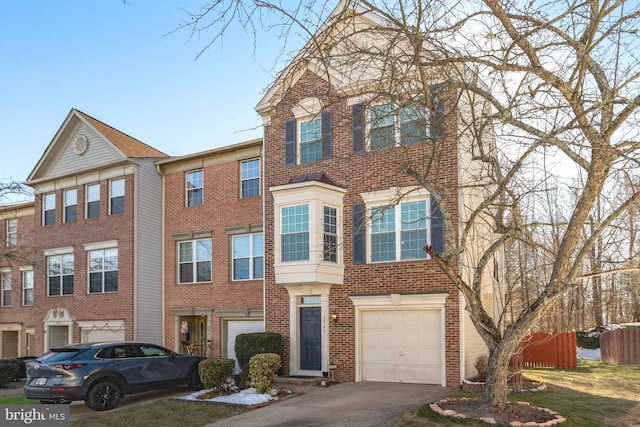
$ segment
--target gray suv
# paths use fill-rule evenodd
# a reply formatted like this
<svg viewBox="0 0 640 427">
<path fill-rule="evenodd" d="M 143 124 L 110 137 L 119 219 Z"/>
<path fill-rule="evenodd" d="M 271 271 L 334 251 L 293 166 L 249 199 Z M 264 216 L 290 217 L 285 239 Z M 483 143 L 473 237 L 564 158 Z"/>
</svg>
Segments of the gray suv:
<svg viewBox="0 0 640 427">
<path fill-rule="evenodd" d="M 67 403 L 78 400 L 84 400 L 87 406 L 93 410 L 102 411 L 116 407 L 122 396 L 165 388 L 186 385 L 195 390 L 202 389 L 198 368 L 199 363 L 204 357 L 181 355 L 157 345 L 137 342 L 110 342 L 106 343 L 81 343 L 53 349 L 27 364 L 24 393 L 27 398 L 38 400 L 42 403 Z"/>
</svg>

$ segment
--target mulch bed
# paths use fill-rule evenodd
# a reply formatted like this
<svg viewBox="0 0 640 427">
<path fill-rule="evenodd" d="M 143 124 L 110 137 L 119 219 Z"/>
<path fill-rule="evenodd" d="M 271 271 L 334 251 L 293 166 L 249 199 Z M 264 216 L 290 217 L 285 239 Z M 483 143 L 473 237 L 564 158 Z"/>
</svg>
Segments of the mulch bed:
<svg viewBox="0 0 640 427">
<path fill-rule="evenodd" d="M 547 409 L 534 407 L 526 402 L 509 402 L 504 411 L 495 411 L 493 407 L 487 402 L 477 399 L 460 398 L 462 399 L 444 399 L 431 406 L 434 410 L 442 415 L 463 418 L 458 414 L 463 414 L 465 418 L 482 419 L 486 420 L 492 418 L 497 424 L 504 425 L 509 425 L 515 421 L 523 424 L 532 422 L 541 425 L 551 425 L 566 421 L 555 412 Z M 438 407 L 442 411 L 437 411 Z"/>
</svg>

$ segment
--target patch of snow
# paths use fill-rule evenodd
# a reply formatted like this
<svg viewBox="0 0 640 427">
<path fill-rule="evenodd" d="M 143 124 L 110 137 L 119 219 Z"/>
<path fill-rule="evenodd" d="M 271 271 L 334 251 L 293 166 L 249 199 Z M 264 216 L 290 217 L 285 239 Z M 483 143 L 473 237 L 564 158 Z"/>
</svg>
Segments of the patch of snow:
<svg viewBox="0 0 640 427">
<path fill-rule="evenodd" d="M 608 330 L 614 330 L 623 328 L 634 327 L 640 327 L 640 322 L 632 322 L 634 323 L 629 323 L 611 324 L 603 326 L 603 329 Z"/>
<path fill-rule="evenodd" d="M 188 395 L 176 397 L 176 399 L 185 400 L 191 400 L 225 403 L 235 404 L 248 406 L 267 402 L 276 398 L 268 394 L 258 394 L 255 388 L 249 388 L 239 392 L 224 396 L 220 396 L 209 399 L 199 399 L 200 396 L 210 391 L 208 390 L 203 390 L 192 393 Z"/>
<path fill-rule="evenodd" d="M 577 347 L 577 354 L 579 359 L 601 360 L 601 350 L 599 349 L 587 349 L 579 347 Z"/>
</svg>

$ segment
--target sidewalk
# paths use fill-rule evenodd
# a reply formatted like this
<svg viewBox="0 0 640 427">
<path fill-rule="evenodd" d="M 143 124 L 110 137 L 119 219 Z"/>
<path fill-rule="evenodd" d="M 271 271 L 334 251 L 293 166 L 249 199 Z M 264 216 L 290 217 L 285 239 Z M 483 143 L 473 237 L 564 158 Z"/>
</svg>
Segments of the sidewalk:
<svg viewBox="0 0 640 427">
<path fill-rule="evenodd" d="M 22 396 L 23 394 L 23 388 L 25 380 L 23 379 L 19 380 L 12 383 L 9 388 L 4 389 L 0 389 L 0 397 L 17 396 Z"/>
</svg>

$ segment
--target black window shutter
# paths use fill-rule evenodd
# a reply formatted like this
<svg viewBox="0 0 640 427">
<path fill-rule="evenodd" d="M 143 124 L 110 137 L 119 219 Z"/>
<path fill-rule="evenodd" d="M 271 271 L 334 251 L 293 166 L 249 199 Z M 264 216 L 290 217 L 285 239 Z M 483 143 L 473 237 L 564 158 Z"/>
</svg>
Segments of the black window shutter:
<svg viewBox="0 0 640 427">
<path fill-rule="evenodd" d="M 441 84 L 430 87 L 430 103 L 431 107 L 430 116 L 430 137 L 433 139 L 443 138 L 445 134 L 444 111 L 444 104 L 443 97 L 444 95 L 442 91 L 443 85 Z"/>
<path fill-rule="evenodd" d="M 444 221 L 440 207 L 438 203 L 437 203 L 432 196 L 431 201 L 431 215 L 430 219 L 431 231 L 431 246 L 434 252 L 439 253 L 439 254 L 444 252 Z M 440 193 L 440 197 L 444 198 L 444 195 Z"/>
<path fill-rule="evenodd" d="M 332 110 L 322 111 L 321 118 L 322 146 L 322 159 L 328 159 L 332 157 Z"/>
<path fill-rule="evenodd" d="M 296 120 L 292 119 L 285 122 L 285 165 L 290 166 L 296 164 Z"/>
<path fill-rule="evenodd" d="M 365 231 L 366 233 L 365 224 L 365 204 L 361 203 L 352 205 L 352 221 L 353 225 L 352 232 L 352 252 L 353 264 L 365 264 Z"/>
<path fill-rule="evenodd" d="M 352 110 L 352 141 L 353 153 L 360 153 L 364 152 L 364 103 L 353 104 L 351 108 Z"/>
</svg>

